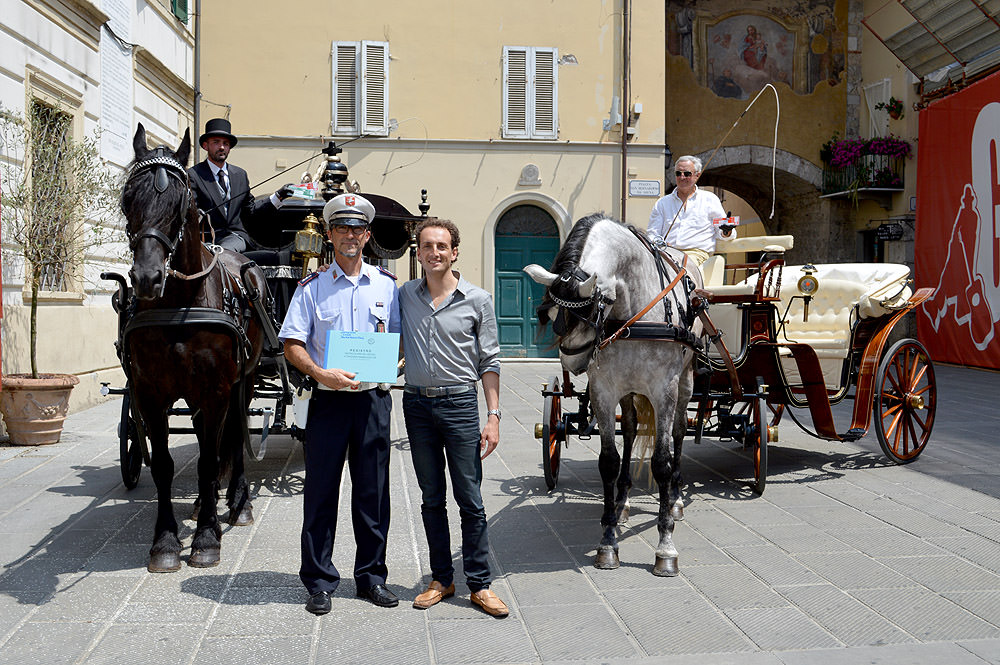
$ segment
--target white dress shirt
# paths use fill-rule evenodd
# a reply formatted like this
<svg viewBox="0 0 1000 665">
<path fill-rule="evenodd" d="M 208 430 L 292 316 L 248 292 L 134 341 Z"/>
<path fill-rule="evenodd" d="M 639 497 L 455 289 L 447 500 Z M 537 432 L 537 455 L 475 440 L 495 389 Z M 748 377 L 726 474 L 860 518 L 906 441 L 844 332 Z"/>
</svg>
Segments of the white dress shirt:
<svg viewBox="0 0 1000 665">
<path fill-rule="evenodd" d="M 710 191 L 701 189 L 696 186 L 694 191 L 685 202 L 681 201 L 676 190 L 658 200 L 651 213 L 647 231 L 650 236 L 665 237 L 667 244 L 680 249 L 700 249 L 710 254 L 715 251 L 716 241 L 722 237 L 721 225 L 713 225 L 713 220 L 727 216 L 719 198 Z M 734 229 L 728 238 L 736 238 L 736 233 Z"/>
</svg>

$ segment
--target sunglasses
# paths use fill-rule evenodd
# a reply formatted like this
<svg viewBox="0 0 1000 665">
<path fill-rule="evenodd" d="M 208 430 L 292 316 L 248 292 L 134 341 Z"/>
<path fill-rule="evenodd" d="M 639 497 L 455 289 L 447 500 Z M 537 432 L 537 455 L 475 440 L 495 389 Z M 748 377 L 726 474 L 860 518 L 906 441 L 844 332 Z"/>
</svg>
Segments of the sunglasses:
<svg viewBox="0 0 1000 665">
<path fill-rule="evenodd" d="M 369 229 L 365 226 L 332 225 L 333 230 L 340 234 L 345 234 L 350 233 L 356 236 L 361 236 Z"/>
<path fill-rule="evenodd" d="M 690 171 L 675 171 L 675 177 L 690 177 L 694 174 Z"/>
</svg>

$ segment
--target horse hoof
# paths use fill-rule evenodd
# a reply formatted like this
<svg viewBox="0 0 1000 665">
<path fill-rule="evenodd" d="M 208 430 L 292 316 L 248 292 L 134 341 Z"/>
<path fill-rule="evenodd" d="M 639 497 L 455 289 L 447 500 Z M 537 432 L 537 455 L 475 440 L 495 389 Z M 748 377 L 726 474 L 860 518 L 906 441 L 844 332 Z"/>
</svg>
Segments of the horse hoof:
<svg viewBox="0 0 1000 665">
<path fill-rule="evenodd" d="M 655 565 L 652 571 L 654 575 L 664 577 L 673 577 L 678 575 L 678 556 L 671 556 L 669 557 L 656 557 Z"/>
<path fill-rule="evenodd" d="M 594 562 L 594 568 L 601 569 L 607 570 L 616 569 L 620 566 L 620 561 L 617 550 L 613 547 L 609 546 L 600 546 L 597 551 Z"/>
<path fill-rule="evenodd" d="M 233 526 L 249 526 L 254 523 L 254 519 L 251 506 L 248 503 L 235 517 L 231 509 L 228 520 L 229 524 Z"/>
<path fill-rule="evenodd" d="M 679 504 L 675 504 L 671 509 L 671 515 L 675 521 L 684 521 L 684 511 L 683 506 Z"/>
<path fill-rule="evenodd" d="M 205 568 L 217 566 L 219 564 L 221 556 L 221 548 L 208 548 L 210 549 L 193 550 L 188 562 L 190 567 L 201 568 Z"/>
<path fill-rule="evenodd" d="M 170 552 L 172 553 L 159 553 L 151 556 L 147 568 L 148 572 L 155 573 L 166 573 L 178 571 L 181 567 L 181 562 L 179 554 Z"/>
</svg>

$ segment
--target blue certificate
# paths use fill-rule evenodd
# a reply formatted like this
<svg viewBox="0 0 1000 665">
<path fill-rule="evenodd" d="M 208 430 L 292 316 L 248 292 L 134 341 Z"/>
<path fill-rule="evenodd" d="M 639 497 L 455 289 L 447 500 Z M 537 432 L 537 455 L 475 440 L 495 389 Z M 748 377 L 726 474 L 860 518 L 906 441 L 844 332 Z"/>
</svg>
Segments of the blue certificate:
<svg viewBox="0 0 1000 665">
<path fill-rule="evenodd" d="M 379 333 L 340 331 L 328 331 L 325 350 L 324 369 L 336 368 L 355 373 L 354 380 L 366 382 L 394 383 L 398 375 L 397 369 L 399 354 L 399 333 Z"/>
</svg>

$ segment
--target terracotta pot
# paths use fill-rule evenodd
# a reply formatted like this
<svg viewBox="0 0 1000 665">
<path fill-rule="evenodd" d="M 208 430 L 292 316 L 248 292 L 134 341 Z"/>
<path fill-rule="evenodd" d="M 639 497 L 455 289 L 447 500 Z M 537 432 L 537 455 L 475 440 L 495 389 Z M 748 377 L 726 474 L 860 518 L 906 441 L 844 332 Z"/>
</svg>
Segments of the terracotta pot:
<svg viewBox="0 0 1000 665">
<path fill-rule="evenodd" d="M 76 376 L 63 374 L 44 374 L 35 379 L 23 374 L 2 376 L 2 390 L 0 394 L 0 408 L 11 442 L 17 445 L 32 445 L 53 444 L 59 441 L 68 409 L 70 391 L 80 381 Z"/>
</svg>

